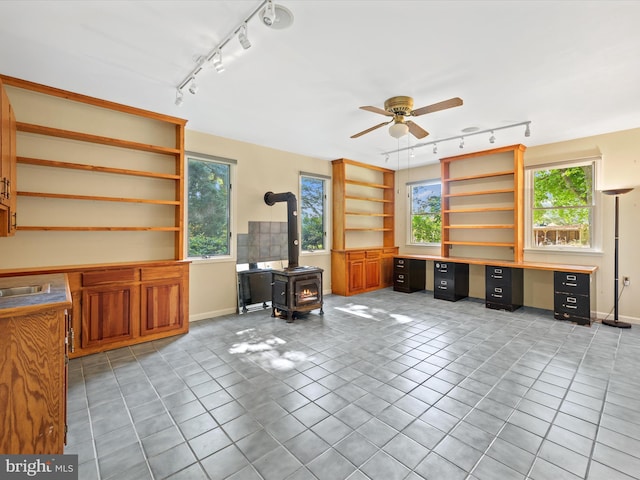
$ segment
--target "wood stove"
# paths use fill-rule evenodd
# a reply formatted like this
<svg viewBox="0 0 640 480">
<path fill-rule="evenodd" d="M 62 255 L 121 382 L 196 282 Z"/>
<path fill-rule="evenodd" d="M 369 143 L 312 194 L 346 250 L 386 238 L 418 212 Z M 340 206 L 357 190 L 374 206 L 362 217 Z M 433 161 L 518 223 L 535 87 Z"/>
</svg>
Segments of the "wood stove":
<svg viewBox="0 0 640 480">
<path fill-rule="evenodd" d="M 303 266 L 290 269 L 280 270 L 273 271 L 272 294 L 272 316 L 274 316 L 286 314 L 287 322 L 293 322 L 295 313 L 305 313 L 320 308 L 320 314 L 323 314 L 322 285 L 322 278 L 323 270 L 316 267 Z"/>
<path fill-rule="evenodd" d="M 272 275 L 272 317 L 282 313 L 286 314 L 287 322 L 292 322 L 296 313 L 305 313 L 319 308 L 321 316 L 323 314 L 322 285 L 322 278 L 323 270 L 317 267 L 298 265 L 299 249 L 297 218 L 297 203 L 295 195 L 291 192 L 274 194 L 273 192 L 267 192 L 264 196 L 265 203 L 271 206 L 278 202 L 287 202 L 288 218 L 288 267 L 283 270 L 273 270 Z"/>
</svg>

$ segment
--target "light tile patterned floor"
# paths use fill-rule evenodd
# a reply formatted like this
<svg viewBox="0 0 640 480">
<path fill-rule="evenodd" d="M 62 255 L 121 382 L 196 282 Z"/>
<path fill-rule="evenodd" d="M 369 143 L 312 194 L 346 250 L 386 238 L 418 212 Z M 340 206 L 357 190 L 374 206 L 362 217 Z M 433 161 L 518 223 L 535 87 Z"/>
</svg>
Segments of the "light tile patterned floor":
<svg viewBox="0 0 640 480">
<path fill-rule="evenodd" d="M 69 410 L 69 444 L 64 452 L 79 454 L 80 479 L 148 479 L 383 480 L 528 479 L 542 480 L 575 479 L 627 480 L 640 477 L 640 325 L 626 331 L 596 324 L 589 328 L 553 320 L 551 312 L 523 308 L 511 313 L 486 309 L 483 303 L 467 299 L 454 303 L 433 299 L 430 291 L 405 294 L 387 289 L 353 297 L 326 296 L 324 317 L 314 312 L 292 324 L 270 317 L 270 309 L 192 323 L 189 335 L 71 360 L 70 367 Z"/>
</svg>

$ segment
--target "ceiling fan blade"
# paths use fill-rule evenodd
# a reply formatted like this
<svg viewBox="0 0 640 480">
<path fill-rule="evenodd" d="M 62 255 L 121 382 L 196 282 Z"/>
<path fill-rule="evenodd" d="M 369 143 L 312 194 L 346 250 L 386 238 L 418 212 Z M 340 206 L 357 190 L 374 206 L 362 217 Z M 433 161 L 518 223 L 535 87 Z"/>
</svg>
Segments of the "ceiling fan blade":
<svg viewBox="0 0 640 480">
<path fill-rule="evenodd" d="M 384 122 L 353 135 L 349 138 L 357 138 L 372 131 L 388 124 L 394 120 L 392 120 L 388 122 Z"/>
<path fill-rule="evenodd" d="M 409 128 L 409 132 L 415 137 L 419 139 L 421 139 L 429 135 L 429 133 L 417 124 L 412 121 L 406 121 L 405 123 Z"/>
<path fill-rule="evenodd" d="M 392 116 L 395 115 L 391 112 L 389 112 L 380 108 L 372 106 L 361 106 L 360 109 L 380 114 L 387 116 Z"/>
<path fill-rule="evenodd" d="M 450 108 L 460 106 L 464 103 L 460 97 L 455 97 L 450 99 L 420 108 L 412 111 L 410 116 L 417 116 L 425 114 L 431 113 Z"/>
</svg>

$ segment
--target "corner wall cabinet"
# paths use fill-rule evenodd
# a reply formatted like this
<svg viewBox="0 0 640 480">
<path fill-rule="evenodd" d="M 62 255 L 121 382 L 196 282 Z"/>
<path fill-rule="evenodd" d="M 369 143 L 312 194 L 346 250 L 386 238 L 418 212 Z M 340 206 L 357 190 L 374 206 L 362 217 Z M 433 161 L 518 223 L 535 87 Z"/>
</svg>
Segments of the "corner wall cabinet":
<svg viewBox="0 0 640 480">
<path fill-rule="evenodd" d="M 16 180 L 16 124 L 15 115 L 7 94 L 1 79 L 0 80 L 0 237 L 5 236 L 11 236 L 15 234 L 17 216 L 16 207 L 16 196 L 15 192 Z"/>
<path fill-rule="evenodd" d="M 337 159 L 332 162 L 333 183 L 332 187 L 333 201 L 333 247 L 331 256 L 332 268 L 332 292 L 341 295 L 351 295 L 391 286 L 393 282 L 393 256 L 397 254 L 399 248 L 394 246 L 395 240 L 394 215 L 395 207 L 395 171 L 346 159 Z"/>
<path fill-rule="evenodd" d="M 523 258 L 524 198 L 523 159 L 526 146 L 518 144 L 506 147 L 441 159 L 442 197 L 442 257 L 449 257 L 453 249 L 456 257 L 483 258 L 491 258 L 521 262 Z"/>
</svg>

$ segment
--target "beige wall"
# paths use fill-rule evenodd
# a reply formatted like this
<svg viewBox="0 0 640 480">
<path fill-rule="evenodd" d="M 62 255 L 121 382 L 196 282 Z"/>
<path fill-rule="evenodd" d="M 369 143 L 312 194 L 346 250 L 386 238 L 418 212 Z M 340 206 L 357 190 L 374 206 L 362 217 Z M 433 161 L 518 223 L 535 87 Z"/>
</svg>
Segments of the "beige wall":
<svg viewBox="0 0 640 480">
<path fill-rule="evenodd" d="M 636 245 L 640 231 L 640 129 L 636 129 L 528 148 L 524 154 L 525 167 L 597 156 L 602 156 L 601 169 L 599 173 L 598 189 L 606 189 L 633 186 L 639 187 L 620 198 L 620 276 L 631 276 L 631 285 L 624 288 L 619 304 L 620 319 L 640 323 L 640 252 Z M 596 303 L 599 319 L 606 315 L 613 309 L 614 287 L 614 199 L 600 193 L 597 198 L 599 222 L 603 253 L 581 254 L 539 253 L 525 250 L 525 260 L 563 264 L 596 265 L 598 269 L 593 279 L 597 296 Z M 440 178 L 440 163 L 400 171 L 397 176 L 397 189 L 400 193 L 396 206 L 396 238 L 401 254 L 417 254 L 440 255 L 440 247 L 422 247 L 407 245 L 407 203 L 405 194 L 407 181 Z M 551 272 L 539 271 L 525 271 L 525 305 L 548 309 L 553 309 L 553 278 Z M 483 268 L 470 268 L 470 296 L 480 298 L 485 298 Z M 433 288 L 433 276 L 431 264 L 427 271 L 427 288 Z"/>
<path fill-rule="evenodd" d="M 231 159 L 237 161 L 232 201 L 235 201 L 233 219 L 234 243 L 237 234 L 248 233 L 248 221 L 265 221 L 282 222 L 287 220 L 286 205 L 282 202 L 270 207 L 264 203 L 264 195 L 268 190 L 277 193 L 290 191 L 299 196 L 299 172 L 313 173 L 327 176 L 331 175 L 331 163 L 326 161 L 214 136 L 198 132 L 186 130 L 185 149 L 189 151 Z M 190 315 L 192 320 L 207 318 L 235 312 L 237 304 L 235 266 L 235 259 L 225 260 L 194 260 L 191 269 L 190 298 Z M 330 292 L 330 254 L 328 253 L 300 254 L 300 264 L 317 266 L 324 269 L 323 288 L 324 292 Z M 330 221 L 330 212 L 326 213 Z"/>
</svg>

